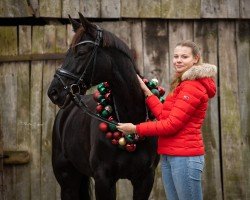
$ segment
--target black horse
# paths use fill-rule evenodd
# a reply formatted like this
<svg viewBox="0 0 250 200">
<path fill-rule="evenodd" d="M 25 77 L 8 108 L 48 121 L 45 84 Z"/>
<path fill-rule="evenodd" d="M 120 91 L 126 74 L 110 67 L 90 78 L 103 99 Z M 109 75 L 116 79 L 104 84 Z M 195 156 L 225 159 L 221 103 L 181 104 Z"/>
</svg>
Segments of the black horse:
<svg viewBox="0 0 250 200">
<path fill-rule="evenodd" d="M 82 100 L 89 110 L 95 111 L 97 104 L 93 99 L 93 95 L 84 95 L 87 89 L 94 85 L 107 81 L 109 83 L 115 103 L 115 108 L 116 118 L 123 122 L 131 122 L 136 124 L 145 120 L 147 116 L 144 96 L 140 88 L 136 73 L 139 74 L 130 51 L 126 44 L 113 34 L 89 22 L 79 13 L 81 22 L 80 23 L 70 18 L 75 35 L 62 65 L 56 72 L 48 91 L 48 95 L 52 102 L 61 108 L 57 115 L 54 123 L 52 143 L 52 163 L 55 176 L 61 187 L 61 198 L 66 200 L 90 199 L 89 189 L 90 177 L 93 177 L 95 182 L 95 195 L 97 200 L 111 200 L 116 198 L 116 182 L 120 179 L 129 179 L 133 186 L 133 199 L 138 200 L 144 200 L 148 199 L 154 182 L 155 169 L 159 161 L 159 157 L 156 152 L 156 142 L 155 138 L 147 138 L 138 142 L 136 150 L 133 152 L 126 151 L 112 144 L 99 129 L 100 120 L 92 117 L 85 113 L 72 101 L 74 97 L 72 94 L 81 94 Z"/>
</svg>

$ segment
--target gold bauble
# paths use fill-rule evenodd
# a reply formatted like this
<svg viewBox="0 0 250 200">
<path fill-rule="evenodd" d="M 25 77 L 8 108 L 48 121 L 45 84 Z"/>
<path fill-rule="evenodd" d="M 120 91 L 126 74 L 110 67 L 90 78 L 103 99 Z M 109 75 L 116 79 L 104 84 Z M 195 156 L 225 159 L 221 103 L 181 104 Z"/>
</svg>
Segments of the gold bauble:
<svg viewBox="0 0 250 200">
<path fill-rule="evenodd" d="M 118 142 L 120 143 L 118 144 L 122 146 L 126 145 L 126 141 L 124 137 L 121 137 Z"/>
</svg>

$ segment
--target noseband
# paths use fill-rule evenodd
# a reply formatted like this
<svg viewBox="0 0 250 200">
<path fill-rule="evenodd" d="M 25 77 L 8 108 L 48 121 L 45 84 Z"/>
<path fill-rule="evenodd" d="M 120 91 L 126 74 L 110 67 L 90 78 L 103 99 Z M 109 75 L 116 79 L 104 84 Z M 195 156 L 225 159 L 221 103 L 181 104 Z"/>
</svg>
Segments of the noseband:
<svg viewBox="0 0 250 200">
<path fill-rule="evenodd" d="M 64 87 L 68 94 L 72 95 L 76 94 L 80 94 L 81 89 L 83 89 L 85 91 L 91 87 L 92 85 L 93 73 L 94 75 L 96 60 L 97 50 L 100 45 L 101 41 L 103 37 L 103 33 L 102 29 L 97 26 L 97 36 L 95 40 L 96 41 L 88 40 L 82 41 L 76 44 L 74 47 L 76 47 L 80 45 L 89 43 L 94 45 L 94 48 L 91 54 L 85 69 L 81 75 L 82 76 L 78 76 L 62 68 L 57 69 L 55 75 L 55 77 L 57 77 Z M 91 78 L 89 84 L 87 84 L 84 82 L 87 71 L 88 70 L 90 66 L 92 61 L 93 61 L 92 72 Z M 76 83 L 72 84 L 69 86 L 63 81 L 62 77 L 66 77 L 77 81 Z"/>
</svg>

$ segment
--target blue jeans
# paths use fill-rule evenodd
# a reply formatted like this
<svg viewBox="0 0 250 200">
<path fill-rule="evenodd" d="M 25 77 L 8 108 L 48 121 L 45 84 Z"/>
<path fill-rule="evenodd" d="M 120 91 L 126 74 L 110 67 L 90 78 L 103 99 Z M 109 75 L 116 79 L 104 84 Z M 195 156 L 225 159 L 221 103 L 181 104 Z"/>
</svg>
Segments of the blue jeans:
<svg viewBox="0 0 250 200">
<path fill-rule="evenodd" d="M 161 159 L 162 169 L 162 175 L 164 186 L 165 192 L 168 200 L 202 200 L 202 196 L 201 175 L 203 170 L 204 164 L 204 156 L 194 156 L 186 157 L 174 156 L 162 155 L 162 161 Z"/>
</svg>

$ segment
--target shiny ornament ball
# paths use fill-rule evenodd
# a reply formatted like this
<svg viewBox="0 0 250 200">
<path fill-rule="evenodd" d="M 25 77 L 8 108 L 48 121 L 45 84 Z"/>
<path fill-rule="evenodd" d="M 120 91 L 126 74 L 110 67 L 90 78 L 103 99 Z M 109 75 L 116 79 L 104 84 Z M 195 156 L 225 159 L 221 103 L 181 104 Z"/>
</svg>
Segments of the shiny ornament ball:
<svg viewBox="0 0 250 200">
<path fill-rule="evenodd" d="M 154 78 L 150 81 L 153 82 L 157 87 L 159 83 L 159 82 L 156 78 Z"/>
<path fill-rule="evenodd" d="M 151 89 L 156 88 L 156 86 L 155 82 L 151 81 L 146 85 Z"/>
<path fill-rule="evenodd" d="M 107 89 L 103 87 L 101 88 L 99 88 L 99 90 L 100 94 L 104 95 L 105 93 L 106 95 Z"/>
<path fill-rule="evenodd" d="M 103 83 L 104 87 L 109 88 L 109 83 L 107 82 L 105 82 Z"/>
<path fill-rule="evenodd" d="M 101 116 L 105 118 L 107 118 L 110 114 L 107 110 L 104 110 L 101 112 Z"/>
<path fill-rule="evenodd" d="M 109 92 L 105 94 L 104 97 L 107 101 L 111 101 L 111 93 Z"/>
<path fill-rule="evenodd" d="M 135 151 L 136 147 L 136 144 L 126 144 L 126 150 L 130 152 L 131 152 Z"/>
<path fill-rule="evenodd" d="M 96 110 L 99 114 L 104 108 L 100 103 L 98 106 L 97 104 Z"/>
<path fill-rule="evenodd" d="M 159 86 L 157 88 L 160 93 L 160 96 L 163 96 L 165 93 L 165 89 L 163 87 Z"/>
<path fill-rule="evenodd" d="M 99 129 L 103 132 L 107 132 L 108 128 L 108 124 L 104 122 L 101 122 L 99 125 Z"/>
<path fill-rule="evenodd" d="M 111 106 L 109 105 L 107 105 L 107 107 L 106 105 L 104 109 L 106 110 L 110 113 L 112 113 L 113 110 Z"/>
<path fill-rule="evenodd" d="M 119 144 L 118 143 L 118 140 L 114 139 L 112 139 L 111 143 L 115 145 Z"/>
<path fill-rule="evenodd" d="M 113 116 L 110 116 L 108 119 L 108 121 L 113 121 L 114 120 Z"/>
<path fill-rule="evenodd" d="M 107 139 L 112 139 L 113 137 L 113 133 L 111 132 L 107 132 L 105 136 Z"/>
<path fill-rule="evenodd" d="M 100 94 L 99 91 L 95 91 L 93 95 L 94 100 L 96 101 L 100 100 L 99 99 Z"/>
<path fill-rule="evenodd" d="M 124 137 L 121 137 L 118 142 L 120 143 L 118 144 L 122 146 L 126 145 L 126 141 Z"/>
<path fill-rule="evenodd" d="M 119 138 L 120 140 L 121 134 L 121 133 L 117 131 L 113 133 L 113 137 L 118 140 Z"/>
<path fill-rule="evenodd" d="M 160 96 L 160 94 L 158 90 L 156 89 L 151 89 L 151 92 L 158 97 Z"/>
<path fill-rule="evenodd" d="M 101 99 L 99 102 L 101 105 L 106 106 L 108 104 L 106 99 Z"/>
<path fill-rule="evenodd" d="M 109 130 L 113 132 L 117 130 L 116 125 L 112 124 L 107 125 L 109 126 Z"/>
<path fill-rule="evenodd" d="M 130 143 L 132 143 L 134 139 L 134 134 L 129 134 L 125 136 L 126 141 Z"/>
<path fill-rule="evenodd" d="M 141 80 L 146 84 L 149 82 L 148 79 L 144 78 Z"/>
</svg>

